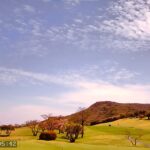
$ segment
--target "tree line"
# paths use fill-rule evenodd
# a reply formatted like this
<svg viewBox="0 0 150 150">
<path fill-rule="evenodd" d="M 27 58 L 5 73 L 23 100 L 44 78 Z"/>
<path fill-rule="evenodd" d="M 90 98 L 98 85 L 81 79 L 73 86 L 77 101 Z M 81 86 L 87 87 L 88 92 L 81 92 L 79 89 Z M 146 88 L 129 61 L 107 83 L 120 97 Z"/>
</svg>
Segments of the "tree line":
<svg viewBox="0 0 150 150">
<path fill-rule="evenodd" d="M 44 121 L 31 120 L 26 122 L 26 126 L 30 128 L 33 135 L 33 136 L 37 136 L 39 133 L 39 139 L 43 139 L 47 140 L 56 139 L 57 136 L 55 131 L 58 130 L 58 134 L 62 133 L 63 134 L 64 134 L 66 139 L 67 139 L 71 142 L 75 142 L 76 139 L 79 138 L 79 135 L 82 139 L 84 136 L 84 128 L 86 120 L 85 114 L 84 113 L 84 109 L 82 108 L 81 110 L 81 107 L 79 111 L 81 114 L 80 116 L 75 118 L 73 117 L 71 117 L 68 119 L 61 116 L 59 116 L 55 117 L 50 114 L 51 115 L 43 114 L 45 115 L 41 115 L 44 119 Z"/>
</svg>

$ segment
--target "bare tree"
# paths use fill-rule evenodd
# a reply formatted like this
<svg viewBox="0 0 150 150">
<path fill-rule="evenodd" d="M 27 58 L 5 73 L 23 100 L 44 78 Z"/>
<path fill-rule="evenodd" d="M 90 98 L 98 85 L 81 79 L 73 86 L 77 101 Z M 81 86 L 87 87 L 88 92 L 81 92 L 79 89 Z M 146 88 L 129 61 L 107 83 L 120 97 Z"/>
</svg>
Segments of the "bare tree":
<svg viewBox="0 0 150 150">
<path fill-rule="evenodd" d="M 84 133 L 84 127 L 86 119 L 85 112 L 85 108 L 79 107 L 79 111 L 81 112 L 81 126 L 82 124 L 81 136 L 83 139 Z"/>
<path fill-rule="evenodd" d="M 138 141 L 140 140 L 143 135 L 142 133 L 139 133 L 135 135 L 133 133 L 132 135 L 130 131 L 126 131 L 127 138 L 128 140 L 132 145 L 133 146 L 137 146 Z"/>
<path fill-rule="evenodd" d="M 30 120 L 32 121 L 28 121 L 27 120 L 26 125 L 31 129 L 33 136 L 37 136 L 38 133 L 40 129 L 39 126 L 39 122 L 36 120 Z"/>
<path fill-rule="evenodd" d="M 79 124 L 68 124 L 66 127 L 66 138 L 70 140 L 70 142 L 75 142 L 75 141 L 78 137 L 80 133 L 81 129 L 82 131 L 82 126 Z"/>
<path fill-rule="evenodd" d="M 83 107 L 79 107 L 78 110 L 78 114 L 79 114 L 77 118 L 74 119 L 75 124 L 76 123 L 79 123 L 82 127 L 81 134 L 82 139 L 84 135 L 84 127 L 87 120 L 88 115 L 87 114 L 85 111 L 85 108 Z"/>
<path fill-rule="evenodd" d="M 52 116 L 52 114 L 47 114 L 49 115 L 45 114 L 40 116 L 44 118 L 42 119 L 45 119 L 45 126 L 46 130 L 54 130 L 55 128 L 55 117 Z"/>
<path fill-rule="evenodd" d="M 50 114 L 45 114 L 41 115 L 42 118 L 46 120 L 47 119 L 51 117 L 52 117 L 52 113 L 48 113 Z"/>
</svg>

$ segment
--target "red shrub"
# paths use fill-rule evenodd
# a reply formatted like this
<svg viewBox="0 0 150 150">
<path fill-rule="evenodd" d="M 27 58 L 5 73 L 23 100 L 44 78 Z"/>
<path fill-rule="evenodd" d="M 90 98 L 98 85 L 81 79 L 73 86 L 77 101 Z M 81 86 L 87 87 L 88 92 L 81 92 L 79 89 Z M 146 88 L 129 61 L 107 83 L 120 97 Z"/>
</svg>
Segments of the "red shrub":
<svg viewBox="0 0 150 150">
<path fill-rule="evenodd" d="M 55 132 L 54 131 L 50 131 L 48 132 L 42 132 L 39 137 L 39 140 L 49 140 L 47 141 L 51 140 L 55 140 L 57 136 Z"/>
</svg>

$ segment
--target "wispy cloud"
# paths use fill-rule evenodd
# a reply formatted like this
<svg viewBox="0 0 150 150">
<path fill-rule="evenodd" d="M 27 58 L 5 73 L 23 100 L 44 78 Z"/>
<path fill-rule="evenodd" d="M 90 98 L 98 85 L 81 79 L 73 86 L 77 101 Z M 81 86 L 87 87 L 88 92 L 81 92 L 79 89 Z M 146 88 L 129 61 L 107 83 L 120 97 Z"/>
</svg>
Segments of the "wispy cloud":
<svg viewBox="0 0 150 150">
<path fill-rule="evenodd" d="M 84 82 L 92 78 L 97 82 L 106 82 L 106 81 L 114 84 L 119 83 L 123 81 L 126 81 L 126 83 L 131 80 L 133 81 L 136 76 L 140 74 L 137 73 L 132 71 L 126 70 L 128 69 L 122 68 L 120 69 L 115 66 L 108 68 L 110 67 L 103 68 L 102 70 L 100 66 L 95 65 L 93 66 L 82 68 L 79 70 L 78 71 L 76 70 L 62 72 L 58 74 L 53 74 L 39 73 L 21 70 L 22 69 L 9 69 L 11 68 L 0 67 L 0 83 L 3 84 L 7 84 L 22 83 L 22 81 L 28 81 L 28 83 L 37 84 L 52 84 L 50 83 L 65 85 L 63 86 L 79 87 L 81 86 L 82 87 L 80 83 L 81 81 Z"/>
<path fill-rule="evenodd" d="M 73 39 L 68 36 L 64 37 L 69 41 L 67 42 L 73 43 L 80 46 L 81 49 L 100 50 L 100 51 L 104 49 L 114 50 L 123 52 L 126 51 L 130 51 L 134 52 L 139 51 L 143 51 L 144 46 L 144 50 L 148 50 L 149 45 L 150 29 L 150 14 L 149 1 L 145 2 L 144 0 L 140 1 L 132 0 L 127 1 L 123 0 L 120 0 L 115 2 L 111 2 L 109 8 L 107 8 L 108 12 L 103 16 L 100 17 L 100 19 L 97 15 L 94 20 L 93 19 L 91 24 L 90 25 L 84 16 L 84 20 L 80 20 L 76 19 L 75 20 L 76 23 L 80 23 L 85 22 L 81 26 L 77 24 L 72 25 L 67 28 L 63 29 L 65 33 L 69 33 L 71 30 Z"/>
<path fill-rule="evenodd" d="M 82 23 L 82 20 L 80 19 L 75 19 L 73 20 L 77 23 Z"/>
<path fill-rule="evenodd" d="M 113 4 L 110 8 L 110 12 L 115 16 L 114 19 L 111 19 L 104 21 L 108 31 L 115 32 L 115 34 L 122 36 L 128 39 L 144 40 L 148 40 L 150 36 L 150 10 L 149 5 L 150 5 L 149 1 L 141 0 L 130 0 L 128 1 L 124 0 L 120 0 L 118 1 L 113 3 Z"/>
<path fill-rule="evenodd" d="M 102 32 L 108 34 L 108 39 L 110 46 L 118 51 L 129 51 L 133 52 L 140 51 L 144 51 L 149 50 L 148 47 L 149 43 L 150 31 L 150 14 L 149 1 L 139 0 L 127 0 L 129 1 L 123 0 L 119 0 L 110 3 L 110 7 L 108 8 L 108 12 L 107 17 L 101 22 L 100 20 L 99 24 L 101 24 L 101 28 Z"/>
<path fill-rule="evenodd" d="M 24 5 L 24 10 L 28 12 L 35 12 L 35 8 L 33 6 L 29 5 L 25 4 L 27 5 Z"/>
<path fill-rule="evenodd" d="M 67 8 L 69 8 L 80 4 L 81 0 L 63 0 L 63 1 Z"/>
<path fill-rule="evenodd" d="M 133 80 L 132 81 L 137 77 L 135 76 L 139 76 L 139 73 L 127 70 L 128 69 L 122 68 L 118 70 L 116 69 L 118 68 L 113 67 L 106 71 L 108 74 L 107 80 L 108 79 L 110 81 L 114 81 L 114 83 L 117 83 L 121 81 L 125 81 L 125 82 Z"/>
<path fill-rule="evenodd" d="M 50 50 L 54 47 L 58 49 L 63 46 L 64 48 L 69 47 L 70 49 L 75 48 L 79 50 L 98 51 L 102 51 L 106 50 L 110 52 L 112 51 L 119 52 L 132 51 L 130 52 L 145 51 L 149 50 L 150 24 L 149 1 L 145 2 L 144 0 L 139 1 L 131 0 L 127 1 L 123 0 L 119 0 L 110 2 L 109 8 L 104 8 L 100 11 L 96 12 L 99 6 L 97 5 L 93 11 L 95 12 L 95 15 L 87 14 L 84 15 L 81 13 L 69 18 L 68 21 L 55 25 L 48 21 L 50 20 L 40 18 L 38 12 L 36 13 L 34 17 L 32 16 L 35 11 L 34 5 L 23 4 L 23 8 L 16 7 L 13 13 L 15 13 L 12 19 L 10 17 L 7 21 L 5 20 L 0 20 L 3 22 L 2 27 L 4 27 L 7 32 L 9 30 L 17 32 L 22 36 L 17 41 L 12 43 L 12 48 L 16 53 L 24 56 L 28 55 L 43 56 L 47 55 Z M 76 6 L 83 3 L 83 1 L 79 0 L 64 0 L 63 3 L 68 6 Z M 28 15 L 29 19 L 28 20 L 24 20 L 25 15 Z M 3 45 L 7 45 L 5 40 L 2 40 Z M 24 14 L 23 11 L 31 12 L 27 14 Z M 44 13 L 49 13 L 44 10 L 40 10 Z M 10 40 L 10 37 L 6 34 L 5 36 Z M 16 20 L 16 24 L 12 24 L 14 20 Z M 86 1 L 92 3 L 97 1 Z M 69 8 L 68 12 L 72 11 Z M 103 10 L 106 13 L 101 13 Z M 43 8 L 46 6 L 42 6 Z"/>
<path fill-rule="evenodd" d="M 135 102 L 142 103 L 149 103 L 150 96 L 149 92 L 150 88 L 150 85 L 143 85 L 137 84 L 139 85 L 133 85 L 129 84 L 124 86 L 114 85 L 110 83 L 100 82 L 89 81 L 91 80 L 84 82 L 80 82 L 80 88 L 77 89 L 79 90 L 76 90 L 68 92 L 64 92 L 63 94 L 58 95 L 54 97 L 50 97 L 42 96 L 37 97 L 37 99 L 41 100 L 42 102 L 47 101 L 47 102 L 56 101 L 56 100 L 63 105 L 68 104 L 72 104 L 75 106 L 72 108 L 77 109 L 81 104 L 81 106 L 85 106 L 87 107 L 96 101 L 104 101 L 106 100 L 119 102 L 126 103 L 137 103 Z"/>
<path fill-rule="evenodd" d="M 2 67 L 0 67 L 0 83 L 9 84 L 7 85 L 12 84 L 19 82 L 20 84 L 22 80 L 23 81 L 28 81 L 29 83 L 36 84 L 41 84 L 43 83 L 48 84 L 52 83 L 57 84 L 61 84 L 65 86 L 66 85 L 70 85 L 74 82 L 80 78 L 80 77 L 75 75 L 71 76 L 69 74 L 67 75 L 54 75 L 41 73 L 37 73 L 25 71 L 17 69 L 10 69 Z"/>
</svg>

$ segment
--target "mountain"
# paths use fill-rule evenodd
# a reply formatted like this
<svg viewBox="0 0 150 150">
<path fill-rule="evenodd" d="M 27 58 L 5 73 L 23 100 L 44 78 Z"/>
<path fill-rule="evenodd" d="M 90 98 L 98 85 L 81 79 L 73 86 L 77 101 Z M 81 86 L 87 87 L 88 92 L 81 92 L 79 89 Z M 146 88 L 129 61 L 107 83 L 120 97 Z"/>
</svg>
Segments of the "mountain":
<svg viewBox="0 0 150 150">
<path fill-rule="evenodd" d="M 71 120 L 81 120 L 81 117 L 85 119 L 86 120 L 86 124 L 94 125 L 95 124 L 107 122 L 116 120 L 121 118 L 134 117 L 143 117 L 146 113 L 150 112 L 150 104 L 146 104 L 130 103 L 120 103 L 108 101 L 100 101 L 102 102 L 97 102 L 92 105 L 83 111 L 78 112 L 70 115 L 66 117 L 69 118 Z"/>
</svg>

